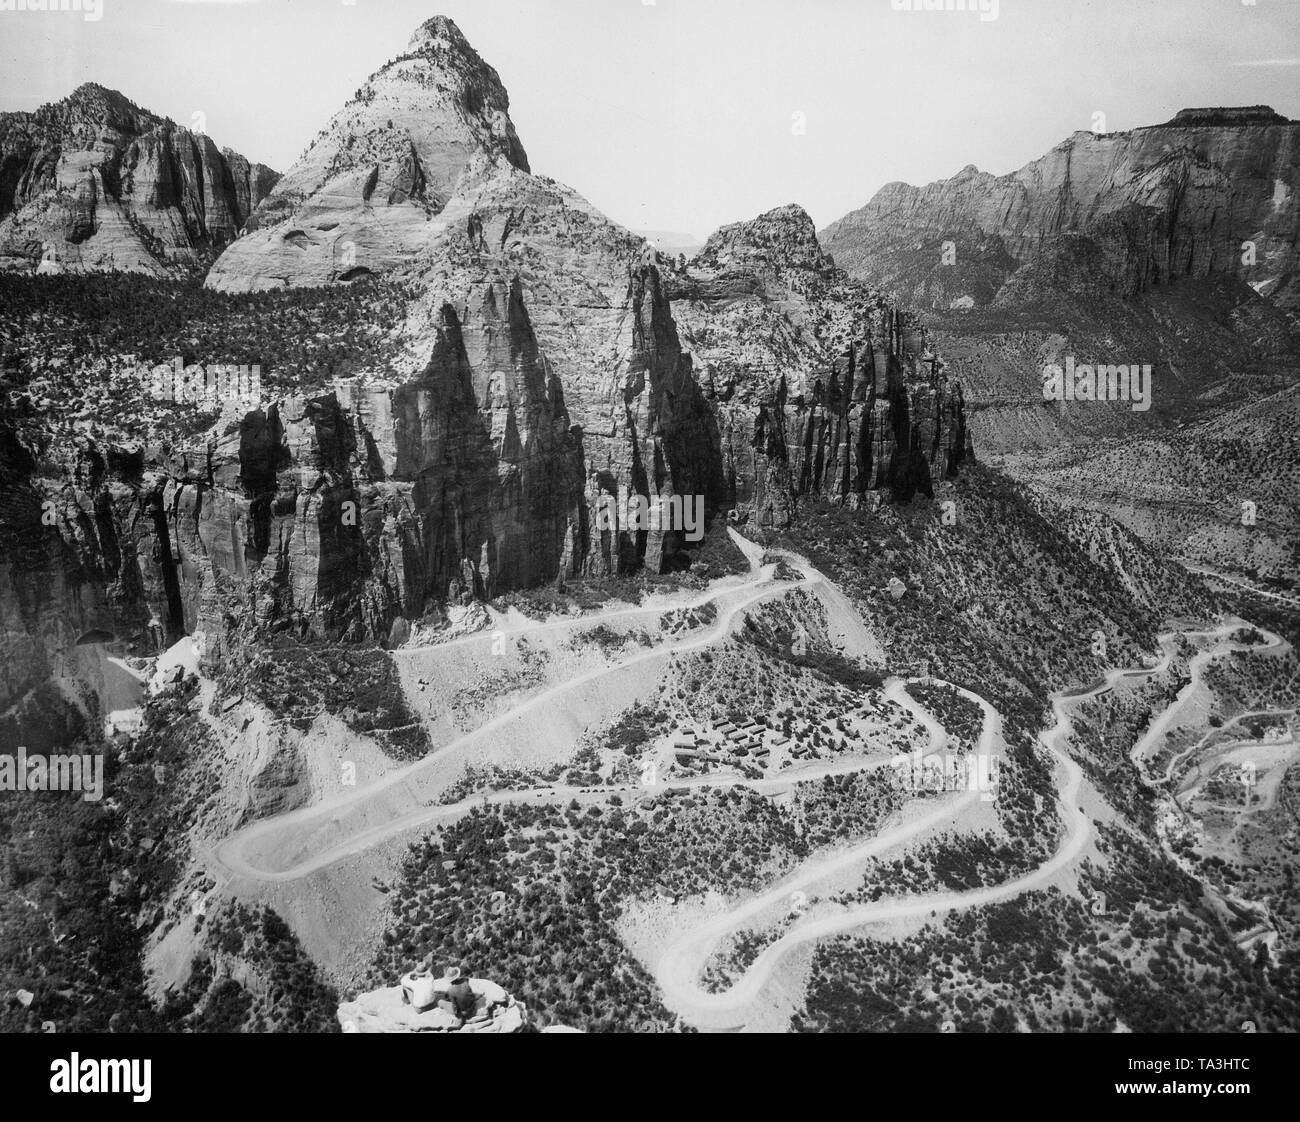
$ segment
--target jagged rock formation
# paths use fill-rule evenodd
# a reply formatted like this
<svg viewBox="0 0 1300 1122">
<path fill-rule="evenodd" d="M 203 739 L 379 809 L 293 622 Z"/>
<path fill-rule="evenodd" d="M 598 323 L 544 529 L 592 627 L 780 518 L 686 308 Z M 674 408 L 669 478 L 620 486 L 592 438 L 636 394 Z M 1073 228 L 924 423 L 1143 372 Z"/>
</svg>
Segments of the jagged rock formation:
<svg viewBox="0 0 1300 1122">
<path fill-rule="evenodd" d="M 1211 566 L 1272 573 L 1294 550 L 1295 505 L 1280 497 L 1289 476 L 1278 468 L 1291 441 L 1295 373 L 1300 345 L 1295 326 L 1300 213 L 1295 194 L 1300 173 L 1300 124 L 1256 107 L 1184 110 L 1162 125 L 1113 134 L 1078 133 L 1021 170 L 998 178 L 968 167 L 949 180 L 918 187 L 890 183 L 868 205 L 826 228 L 822 239 L 848 271 L 920 308 L 933 340 L 966 390 L 969 423 L 982 449 L 1047 495 L 1104 511 L 1164 550 Z M 1071 357 L 1080 363 L 1152 365 L 1150 412 L 1136 412 L 1123 402 L 1044 402 L 1043 367 Z M 1242 533 L 1239 504 L 1245 497 L 1270 506 L 1270 521 Z"/>
<path fill-rule="evenodd" d="M 793 204 L 718 230 L 687 268 L 669 278 L 674 308 L 719 421 L 731 502 L 751 508 L 761 525 L 784 525 L 798 495 L 820 495 L 857 504 L 885 490 L 895 502 L 934 493 L 934 483 L 954 477 L 962 461 L 973 456 L 960 387 L 949 383 L 941 361 L 928 350 L 918 324 L 851 283 L 821 249 L 810 217 Z"/>
<path fill-rule="evenodd" d="M 3 559 L 11 653 L 33 671 L 6 682 L 0 705 L 21 705 L 92 628 L 128 641 L 141 653 L 201 630 L 209 664 L 255 635 L 403 643 L 414 620 L 440 620 L 445 605 L 579 575 L 680 568 L 691 561 L 682 529 L 603 523 L 603 504 L 624 492 L 653 501 L 700 495 L 708 518 L 727 510 L 781 526 L 802 493 L 857 503 L 870 496 L 929 494 L 971 454 L 961 398 L 916 326 L 834 267 L 803 210 L 791 206 L 717 232 L 688 270 L 672 264 L 565 186 L 528 172 L 499 81 L 447 19 L 425 23 L 403 57 L 376 74 L 255 214 L 258 229 L 228 246 L 206 283 L 231 292 L 280 285 L 351 284 L 360 270 L 391 276 L 407 295 L 398 359 L 365 376 L 302 386 L 250 409 L 233 405 L 165 445 L 112 449 L 85 438 L 25 443 L 0 424 L 9 505 L 3 522 L 25 546 Z M 348 268 L 335 267 L 340 238 L 350 243 Z M 51 597 L 51 570 L 68 586 Z"/>
<path fill-rule="evenodd" d="M 495 70 L 480 58 L 451 20 L 436 16 L 417 29 L 403 53 L 369 78 L 345 107 L 335 115 L 253 215 L 250 235 L 228 250 L 212 269 L 208 283 L 224 291 L 244 291 L 289 285 L 318 285 L 394 269 L 407 263 L 437 230 L 428 221 L 443 211 L 452 195 L 499 164 L 528 172 L 528 160 L 508 115 L 509 99 Z"/>
<path fill-rule="evenodd" d="M 81 596 L 85 618 L 74 626 L 136 635 L 152 620 L 159 641 L 199 629 L 219 635 L 234 615 L 252 629 L 345 638 L 387 637 L 397 617 L 417 618 L 443 602 L 543 583 L 554 576 L 572 548 L 584 491 L 576 437 L 571 433 L 559 384 L 542 366 L 517 286 L 485 286 L 479 294 L 474 335 L 467 339 L 456 310 L 443 306 L 438 343 L 423 374 L 402 385 L 344 383 L 334 392 L 275 402 L 247 413 L 229 409 L 212 433 L 145 461 L 143 453 L 104 456 L 89 443 L 73 443 L 54 452 L 70 485 L 50 500 L 55 527 L 42 520 L 42 497 L 12 504 L 7 524 L 33 555 L 28 566 L 15 557 L 11 580 L 51 568 L 101 588 L 96 597 Z M 18 479 L 38 470 L 29 450 L 9 442 L 10 469 Z M 42 579 L 37 576 L 22 598 L 43 596 Z"/>
<path fill-rule="evenodd" d="M 344 282 L 369 273 L 398 275 L 418 291 L 410 310 L 407 361 L 388 378 L 398 394 L 436 359 L 450 315 L 472 351 L 493 328 L 483 293 L 510 287 L 515 317 L 529 321 L 532 340 L 521 350 L 480 351 L 471 357 L 483 365 L 470 394 L 483 410 L 496 373 L 520 386 L 519 362 L 533 362 L 550 389 L 554 422 L 569 429 L 548 501 L 566 514 L 560 532 L 529 536 L 528 562 L 517 559 L 524 537 L 480 534 L 473 521 L 456 521 L 463 587 L 490 591 L 561 574 L 623 572 L 643 563 L 658 571 L 679 562 L 681 533 L 601 528 L 596 514 L 603 497 L 626 491 L 653 499 L 702 494 L 713 508 L 724 499 L 717 437 L 677 337 L 655 263 L 643 241 L 605 218 L 571 189 L 533 174 L 507 115 L 508 99 L 498 79 L 449 20 L 438 16 L 418 29 L 405 55 L 378 72 L 336 118 L 254 218 L 261 229 L 230 247 L 214 265 L 207 284 L 224 291 Z M 411 151 L 418 188 L 379 191 L 399 176 L 392 139 L 399 132 Z M 483 494 L 447 494 L 446 510 L 485 507 Z M 496 395 L 502 425 L 518 400 L 508 393 Z M 439 596 L 444 592 L 443 569 L 433 565 Z"/>
<path fill-rule="evenodd" d="M 1179 278 L 1236 277 L 1288 309 L 1300 303 L 1300 209 L 1294 197 L 1300 175 L 1300 126 L 1264 107 L 1183 111 L 1167 124 L 1110 134 L 1079 132 L 1021 170 L 997 177 L 968 166 L 951 179 L 917 187 L 902 183 L 886 184 L 866 206 L 829 225 L 822 236 L 827 247 L 847 270 L 926 306 L 945 309 L 966 298 L 972 306 L 1023 303 L 1032 288 L 1045 284 L 1081 291 L 1100 290 L 1130 296 Z M 943 262 L 943 242 L 952 241 L 955 261 Z M 1243 242 L 1255 244 L 1253 259 L 1243 261 Z"/>
<path fill-rule="evenodd" d="M 248 216 L 275 184 L 276 173 L 211 140 L 137 107 L 120 93 L 87 83 L 65 99 L 30 112 L 0 113 L 0 269 L 46 272 L 131 271 L 160 275 L 206 261 L 237 236 Z"/>
</svg>

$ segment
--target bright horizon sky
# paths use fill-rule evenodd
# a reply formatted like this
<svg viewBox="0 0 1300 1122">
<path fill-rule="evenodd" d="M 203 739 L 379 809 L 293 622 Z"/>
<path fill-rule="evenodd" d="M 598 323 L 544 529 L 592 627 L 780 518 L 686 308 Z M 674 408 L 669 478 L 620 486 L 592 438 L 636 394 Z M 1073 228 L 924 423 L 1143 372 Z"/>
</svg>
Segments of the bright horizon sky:
<svg viewBox="0 0 1300 1122">
<path fill-rule="evenodd" d="M 819 228 L 864 204 L 888 181 L 923 183 L 951 175 L 969 163 L 999 175 L 1024 165 L 1103 114 L 1109 132 L 1162 122 L 1189 106 L 1267 104 L 1292 119 L 1300 116 L 1300 0 L 999 0 L 997 19 L 982 22 L 977 13 L 894 11 L 890 0 L 354 0 L 104 0 L 102 19 L 89 23 L 80 13 L 0 11 L 0 110 L 33 109 L 91 80 L 116 89 L 143 107 L 187 125 L 202 111 L 213 140 L 283 172 L 368 75 L 401 51 L 415 28 L 432 14 L 448 14 L 501 77 L 533 170 L 571 185 L 612 218 L 631 228 L 687 233 L 701 240 L 717 227 L 792 201 L 806 207 Z M 795 113 L 804 114 L 806 132 L 795 133 Z"/>
</svg>

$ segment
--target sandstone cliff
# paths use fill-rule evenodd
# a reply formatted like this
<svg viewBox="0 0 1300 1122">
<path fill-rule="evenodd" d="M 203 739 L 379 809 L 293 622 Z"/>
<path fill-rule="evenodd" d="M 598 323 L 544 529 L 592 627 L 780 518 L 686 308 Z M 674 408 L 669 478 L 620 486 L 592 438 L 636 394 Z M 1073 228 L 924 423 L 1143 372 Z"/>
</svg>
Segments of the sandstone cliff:
<svg viewBox="0 0 1300 1122">
<path fill-rule="evenodd" d="M 404 52 L 369 78 L 348 104 L 333 117 L 252 216 L 250 235 L 228 249 L 211 271 L 208 284 L 224 291 L 246 291 L 282 286 L 325 284 L 403 266 L 442 229 L 429 224 L 457 191 L 500 164 L 528 172 L 528 160 L 508 115 L 509 99 L 495 70 L 480 58 L 451 20 L 435 16 L 415 31 Z"/>
<path fill-rule="evenodd" d="M 21 547 L 0 559 L 11 654 L 30 669 L 3 682 L 0 706 L 22 706 L 52 675 L 81 680 L 88 670 L 64 666 L 87 633 L 106 633 L 140 653 L 202 631 L 209 665 L 257 637 L 403 643 L 415 621 L 442 619 L 446 606 L 577 576 L 680 569 L 693 560 L 682 529 L 603 523 L 602 504 L 625 493 L 655 500 L 699 496 L 707 512 L 784 526 L 802 495 L 856 503 L 932 493 L 971 453 L 961 397 L 918 327 L 833 266 L 804 211 L 792 206 L 718 230 L 688 269 L 667 260 L 561 183 L 530 173 L 498 78 L 445 18 L 420 28 L 405 53 L 370 80 L 252 216 L 257 228 L 228 246 L 207 277 L 208 287 L 243 294 L 231 304 L 232 325 L 268 315 L 287 332 L 318 333 L 311 310 L 279 290 L 360 292 L 379 284 L 403 312 L 375 367 L 329 380 L 307 371 L 292 383 L 268 366 L 262 400 L 252 408 L 228 402 L 220 414 L 162 414 L 126 381 L 113 381 L 113 411 L 25 394 L 27 414 L 0 430 L 10 502 L 3 521 Z M 36 336 L 18 336 L 16 376 L 48 375 Z"/>
<path fill-rule="evenodd" d="M 1110 134 L 1079 132 L 1021 170 L 997 177 L 968 166 L 952 178 L 920 187 L 895 182 L 883 187 L 866 206 L 829 225 L 822 238 L 841 266 L 923 305 L 942 309 L 964 300 L 971 306 L 1023 302 L 1025 286 L 1047 279 L 1068 287 L 1132 295 L 1179 278 L 1230 277 L 1246 282 L 1284 308 L 1300 303 L 1300 210 L 1294 197 L 1300 175 L 1300 126 L 1261 106 L 1245 109 L 1185 110 L 1163 125 Z M 1242 261 L 1246 241 L 1255 244 L 1253 259 Z M 953 242 L 949 263 L 943 262 L 943 242 Z"/>
<path fill-rule="evenodd" d="M 974 454 L 965 425 L 961 388 L 946 377 L 943 362 L 928 349 L 920 325 L 845 276 L 820 246 L 810 217 L 793 204 L 718 230 L 689 264 L 671 276 L 669 286 L 685 342 L 699 366 L 706 397 L 719 420 L 730 501 L 753 511 L 761 525 L 784 525 L 799 495 L 818 495 L 857 504 L 869 496 L 906 501 L 917 493 L 933 495 L 936 482 L 954 477 L 961 462 Z"/>
<path fill-rule="evenodd" d="M 1276 574 L 1296 551 L 1297 509 L 1289 466 L 1300 339 L 1295 319 L 1298 297 L 1300 126 L 1263 106 L 1184 110 L 1164 124 L 1112 134 L 1077 133 L 1041 158 L 1006 176 L 992 176 L 969 166 L 950 179 L 918 188 L 896 182 L 823 232 L 824 243 L 848 271 L 919 309 L 937 347 L 966 391 L 969 424 L 981 449 L 1055 500 L 1106 512 L 1170 554 L 1248 574 Z M 1073 357 L 1078 363 L 1151 364 L 1150 410 L 1137 412 L 1123 402 L 1044 402 L 1042 368 Z M 1245 497 L 1270 509 L 1269 521 L 1242 531 L 1240 503 Z"/>
<path fill-rule="evenodd" d="M 204 263 L 239 234 L 241 226 L 274 184 L 277 174 L 229 149 L 219 149 L 211 139 L 139 108 L 119 93 L 88 83 L 63 100 L 29 113 L 0 113 L 0 269 L 48 273 L 117 270 L 160 275 Z"/>
</svg>

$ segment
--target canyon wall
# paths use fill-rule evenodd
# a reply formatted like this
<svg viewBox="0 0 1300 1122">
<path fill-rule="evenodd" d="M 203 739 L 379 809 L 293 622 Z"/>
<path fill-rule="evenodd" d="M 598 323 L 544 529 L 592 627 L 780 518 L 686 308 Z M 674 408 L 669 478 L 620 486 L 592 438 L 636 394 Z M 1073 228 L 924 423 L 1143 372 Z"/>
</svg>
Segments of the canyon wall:
<svg viewBox="0 0 1300 1122">
<path fill-rule="evenodd" d="M 448 607 L 567 579 L 685 568 L 694 560 L 683 526 L 642 526 L 602 520 L 611 500 L 638 495 L 651 504 L 698 498 L 706 516 L 786 526 L 804 498 L 860 505 L 932 494 L 971 454 L 961 395 L 915 322 L 836 268 L 797 205 L 720 229 L 691 264 L 664 258 L 564 185 L 530 172 L 499 81 L 447 19 L 435 18 L 364 87 L 254 212 L 250 231 L 227 247 L 207 277 L 207 287 L 234 294 L 290 286 L 346 285 L 381 275 L 401 301 L 398 358 L 348 378 L 307 377 L 292 391 L 264 376 L 262 401 L 224 404 L 219 415 L 176 415 L 176 430 L 140 443 L 145 418 L 115 415 L 116 439 L 87 434 L 97 421 L 46 416 L 27 394 L 28 424 L 0 423 L 5 545 L 0 551 L 0 609 L 7 621 L 0 709 L 12 727 L 54 682 L 75 685 L 114 673 L 110 652 L 151 654 L 186 634 L 203 634 L 203 659 L 215 665 L 256 641 L 404 642 L 416 626 L 444 621 Z M 243 214 L 238 198 L 223 210 L 204 202 L 205 229 L 226 236 Z M 283 329 L 314 331 L 309 319 L 291 318 Z"/>
<path fill-rule="evenodd" d="M 0 269 L 46 273 L 118 270 L 164 275 L 208 262 L 222 247 L 234 241 L 253 210 L 275 185 L 276 173 L 228 149 L 219 149 L 211 138 L 140 109 L 120 93 L 87 83 L 67 98 L 29 113 L 0 113 Z"/>
<path fill-rule="evenodd" d="M 1300 126 L 1262 106 L 1237 109 L 1184 110 L 1162 125 L 1114 133 L 1078 132 L 1020 170 L 998 177 L 968 166 L 951 178 L 919 187 L 897 182 L 884 186 L 867 205 L 826 227 L 821 239 L 840 265 L 866 281 L 884 286 L 919 305 L 943 309 L 964 298 L 973 306 L 1024 301 L 1023 284 L 1046 280 L 1063 287 L 1097 288 L 1128 297 L 1178 278 L 1228 277 L 1247 283 L 1281 307 L 1294 308 L 1300 295 L 1300 209 L 1295 194 L 1300 176 Z M 953 243 L 944 261 L 944 242 Z"/>
</svg>

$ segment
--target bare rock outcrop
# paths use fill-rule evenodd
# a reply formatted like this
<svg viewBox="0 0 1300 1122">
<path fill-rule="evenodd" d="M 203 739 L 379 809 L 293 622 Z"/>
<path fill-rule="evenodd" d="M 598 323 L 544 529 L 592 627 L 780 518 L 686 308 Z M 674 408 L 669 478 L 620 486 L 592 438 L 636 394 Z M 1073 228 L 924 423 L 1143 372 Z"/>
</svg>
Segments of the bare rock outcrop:
<svg viewBox="0 0 1300 1122">
<path fill-rule="evenodd" d="M 87 629 L 105 630 L 144 654 L 201 630 L 209 664 L 256 637 L 400 644 L 416 620 L 439 621 L 448 607 L 575 576 L 681 569 L 692 562 L 684 525 L 638 526 L 616 504 L 623 495 L 665 505 L 689 497 L 710 519 L 724 513 L 784 525 L 804 495 L 854 504 L 929 493 L 969 455 L 962 401 L 916 324 L 834 266 L 802 209 L 792 205 L 718 231 L 691 264 L 669 261 L 562 184 L 529 172 L 498 77 L 441 17 L 419 29 L 405 53 L 369 81 L 255 212 L 255 229 L 228 246 L 208 275 L 207 286 L 232 293 L 279 286 L 349 285 L 366 272 L 380 274 L 403 307 L 392 351 L 375 369 L 338 378 L 264 379 L 265 397 L 168 433 L 156 446 L 110 447 L 86 435 L 57 439 L 34 421 L 21 437 L 0 419 L 0 475 L 11 498 L 0 519 L 23 548 L 0 552 L 0 608 L 14 623 L 5 642 L 17 666 L 0 699 L 18 706 L 52 676 Z M 79 416 L 59 431 L 84 434 L 92 419 Z"/>
<path fill-rule="evenodd" d="M 828 248 L 848 271 L 927 306 L 943 310 L 965 297 L 974 305 L 1025 301 L 1025 286 L 1045 282 L 1133 295 L 1178 278 L 1232 277 L 1248 283 L 1282 307 L 1294 307 L 1300 299 L 1300 211 L 1294 195 L 1300 182 L 1300 124 L 1260 107 L 1184 110 L 1165 124 L 1115 133 L 1078 132 L 1020 170 L 996 177 L 969 166 L 950 179 L 919 187 L 889 183 L 864 207 L 831 224 L 822 234 Z"/>
<path fill-rule="evenodd" d="M 495 70 L 481 59 L 452 21 L 439 15 L 418 28 L 403 53 L 372 75 L 320 133 L 252 216 L 249 235 L 230 247 L 213 267 L 207 282 L 218 290 L 238 292 L 285 286 L 321 285 L 403 267 L 443 229 L 431 224 L 456 192 L 500 164 L 527 173 L 528 160 L 508 115 L 509 98 Z"/>
<path fill-rule="evenodd" d="M 514 1033 L 523 1031 L 529 1023 L 527 1007 L 489 979 L 468 978 L 468 985 L 475 999 L 475 1010 L 464 1019 L 447 1010 L 436 1006 L 421 1010 L 411 1004 L 401 985 L 383 988 L 360 994 L 353 1000 L 343 1002 L 338 1009 L 338 1020 L 345 1033 L 438 1032 L 474 1033 Z"/>
<path fill-rule="evenodd" d="M 719 422 L 730 502 L 748 509 L 762 526 L 788 523 L 799 495 L 820 496 L 856 504 L 886 496 L 898 502 L 933 493 L 936 482 L 954 477 L 961 462 L 973 456 L 960 388 L 943 375 L 943 364 L 928 350 L 919 324 L 847 278 L 821 248 L 809 215 L 793 204 L 720 229 L 669 286 L 685 344 L 701 368 L 706 397 Z"/>
<path fill-rule="evenodd" d="M 63 100 L 29 113 L 0 113 L 0 269 L 47 273 L 116 270 L 162 275 L 206 263 L 223 247 L 236 239 L 244 222 L 275 183 L 277 174 L 229 149 L 219 149 L 209 136 L 183 128 L 138 107 L 118 92 L 88 83 Z"/>
</svg>

